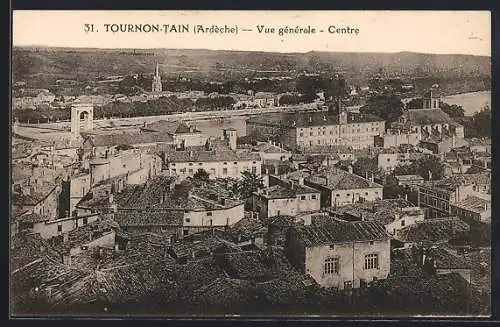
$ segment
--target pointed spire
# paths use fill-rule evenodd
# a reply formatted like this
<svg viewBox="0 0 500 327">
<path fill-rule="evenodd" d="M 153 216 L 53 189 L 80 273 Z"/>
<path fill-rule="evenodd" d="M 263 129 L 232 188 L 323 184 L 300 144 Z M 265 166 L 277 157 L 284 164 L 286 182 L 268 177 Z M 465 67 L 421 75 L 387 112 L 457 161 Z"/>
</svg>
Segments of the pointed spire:
<svg viewBox="0 0 500 327">
<path fill-rule="evenodd" d="M 159 76 L 159 69 L 158 62 L 156 62 L 155 75 L 155 76 Z"/>
</svg>

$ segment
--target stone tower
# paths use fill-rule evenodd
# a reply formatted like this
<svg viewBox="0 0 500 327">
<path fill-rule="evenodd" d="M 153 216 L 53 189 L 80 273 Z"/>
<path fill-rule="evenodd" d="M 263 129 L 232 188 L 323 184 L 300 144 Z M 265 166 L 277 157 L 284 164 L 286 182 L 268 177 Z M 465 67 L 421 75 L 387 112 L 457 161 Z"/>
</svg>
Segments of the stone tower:
<svg viewBox="0 0 500 327">
<path fill-rule="evenodd" d="M 160 77 L 158 64 L 157 62 L 155 70 L 155 74 L 153 78 L 152 85 L 152 92 L 153 92 L 157 93 L 162 92 L 162 88 L 161 77 Z"/>
<path fill-rule="evenodd" d="M 81 131 L 89 131 L 93 129 L 93 106 L 90 104 L 73 103 L 71 110 L 71 133 L 74 135 L 79 135 Z M 81 123 L 83 119 L 83 124 Z"/>
</svg>

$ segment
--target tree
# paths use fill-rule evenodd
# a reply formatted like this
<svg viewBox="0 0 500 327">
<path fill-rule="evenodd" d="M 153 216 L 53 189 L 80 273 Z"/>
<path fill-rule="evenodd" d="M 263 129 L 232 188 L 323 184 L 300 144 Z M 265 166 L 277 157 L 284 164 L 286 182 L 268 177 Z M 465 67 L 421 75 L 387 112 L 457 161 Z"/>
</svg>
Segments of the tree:
<svg viewBox="0 0 500 327">
<path fill-rule="evenodd" d="M 380 172 L 380 170 L 378 167 L 378 163 L 376 158 L 364 157 L 360 157 L 354 162 L 353 167 L 353 173 L 357 174 L 358 175 L 364 177 L 367 175 L 376 174 Z"/>
<path fill-rule="evenodd" d="M 491 124 L 492 120 L 491 115 L 491 111 L 488 105 L 485 105 L 480 111 L 475 113 L 473 116 L 473 125 L 476 131 L 478 136 L 487 137 L 491 137 Z"/>
<path fill-rule="evenodd" d="M 393 199 L 401 197 L 405 193 L 406 189 L 399 185 L 397 180 L 394 175 L 390 175 L 386 177 L 386 180 L 383 189 L 383 194 L 385 199 Z"/>
<path fill-rule="evenodd" d="M 465 111 L 462 107 L 463 106 L 455 105 L 457 104 L 450 105 L 444 102 L 440 102 L 440 106 L 441 110 L 448 114 L 451 118 L 457 118 L 464 117 Z"/>
<path fill-rule="evenodd" d="M 254 173 L 248 171 L 244 171 L 243 173 L 242 171 L 242 180 L 241 180 L 239 189 L 241 190 L 241 197 L 244 198 L 248 198 L 253 194 L 251 193 L 255 192 L 264 187 L 264 185 L 262 177 Z"/>
<path fill-rule="evenodd" d="M 385 120 L 387 125 L 393 122 L 403 113 L 403 109 L 404 105 L 399 96 L 392 94 L 381 94 L 369 98 L 364 106 L 360 108 L 360 113 L 372 114 L 377 116 Z"/>
<path fill-rule="evenodd" d="M 204 181 L 204 182 L 208 181 L 210 176 L 208 172 L 201 168 L 197 170 L 197 171 L 193 176 L 194 179 L 200 181 Z"/>
</svg>

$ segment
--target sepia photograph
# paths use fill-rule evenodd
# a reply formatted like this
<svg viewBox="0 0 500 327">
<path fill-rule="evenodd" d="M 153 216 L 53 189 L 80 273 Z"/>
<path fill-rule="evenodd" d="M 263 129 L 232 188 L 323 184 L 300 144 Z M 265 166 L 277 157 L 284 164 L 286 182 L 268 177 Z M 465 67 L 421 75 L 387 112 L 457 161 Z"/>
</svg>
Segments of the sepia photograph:
<svg viewBox="0 0 500 327">
<path fill-rule="evenodd" d="M 491 83 L 491 14 L 487 11 L 12 11 L 10 141 L 9 297 L 11 317 L 234 317 L 491 317 Z"/>
</svg>

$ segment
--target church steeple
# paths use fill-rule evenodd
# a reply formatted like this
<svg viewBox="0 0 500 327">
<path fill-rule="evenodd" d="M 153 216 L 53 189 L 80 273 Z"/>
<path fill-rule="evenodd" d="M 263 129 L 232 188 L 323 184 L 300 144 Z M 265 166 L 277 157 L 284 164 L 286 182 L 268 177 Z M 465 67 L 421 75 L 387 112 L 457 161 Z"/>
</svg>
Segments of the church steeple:
<svg viewBox="0 0 500 327">
<path fill-rule="evenodd" d="M 155 69 L 155 74 L 153 78 L 152 85 L 152 92 L 162 92 L 162 87 L 161 78 L 159 72 L 159 66 L 157 61 Z"/>
</svg>

